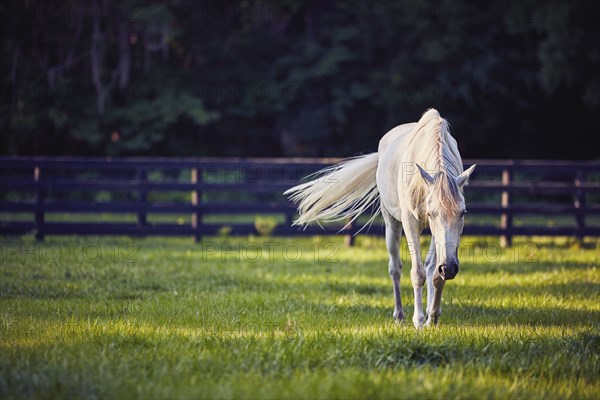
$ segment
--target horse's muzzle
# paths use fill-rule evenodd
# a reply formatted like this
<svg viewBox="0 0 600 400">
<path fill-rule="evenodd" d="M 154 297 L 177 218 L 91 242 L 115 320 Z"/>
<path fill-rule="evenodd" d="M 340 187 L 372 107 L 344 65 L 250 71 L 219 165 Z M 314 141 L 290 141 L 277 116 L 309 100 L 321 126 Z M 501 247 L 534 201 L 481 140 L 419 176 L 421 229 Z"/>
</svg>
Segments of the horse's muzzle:
<svg viewBox="0 0 600 400">
<path fill-rule="evenodd" d="M 438 268 L 438 272 L 443 279 L 446 280 L 450 280 L 454 278 L 458 274 L 459 270 L 459 268 L 458 263 L 449 263 L 441 265 Z"/>
</svg>

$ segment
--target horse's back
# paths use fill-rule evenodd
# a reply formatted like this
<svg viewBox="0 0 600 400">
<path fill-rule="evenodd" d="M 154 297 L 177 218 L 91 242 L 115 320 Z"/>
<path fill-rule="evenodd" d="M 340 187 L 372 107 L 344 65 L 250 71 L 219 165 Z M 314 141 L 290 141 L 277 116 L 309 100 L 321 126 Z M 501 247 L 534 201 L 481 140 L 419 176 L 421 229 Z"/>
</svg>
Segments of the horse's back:
<svg viewBox="0 0 600 400">
<path fill-rule="evenodd" d="M 379 143 L 378 150 L 380 156 L 388 148 L 391 143 L 408 135 L 413 130 L 417 123 L 413 122 L 414 123 L 406 123 L 398 126 L 392 129 L 385 134 L 381 139 Z"/>
<path fill-rule="evenodd" d="M 380 141 L 378 149 L 379 157 L 379 162 L 377 174 L 377 183 L 382 206 L 396 219 L 400 221 L 401 212 L 398 189 L 398 177 L 401 172 L 401 168 L 400 164 L 401 158 L 399 153 L 405 147 L 405 143 L 416 125 L 416 123 L 405 123 L 394 128 L 385 134 Z"/>
</svg>

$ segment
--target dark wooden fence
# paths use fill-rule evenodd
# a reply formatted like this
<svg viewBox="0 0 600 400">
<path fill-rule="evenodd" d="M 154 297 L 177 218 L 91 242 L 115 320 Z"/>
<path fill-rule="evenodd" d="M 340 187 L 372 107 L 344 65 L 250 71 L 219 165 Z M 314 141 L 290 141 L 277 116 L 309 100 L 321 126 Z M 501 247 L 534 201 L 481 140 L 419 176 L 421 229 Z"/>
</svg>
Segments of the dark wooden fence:
<svg viewBox="0 0 600 400">
<path fill-rule="evenodd" d="M 121 158 L 72 158 L 0 157 L 0 235 L 21 235 L 33 232 L 40 241 L 47 235 L 72 235 L 193 236 L 199 241 L 201 237 L 221 234 L 244 235 L 265 233 L 256 222 L 238 222 L 236 215 L 279 215 L 279 222 L 266 233 L 275 236 L 318 235 L 339 233 L 340 226 L 310 227 L 303 229 L 291 226 L 296 208 L 281 195 L 284 190 L 294 185 L 304 176 L 340 160 L 334 159 L 305 159 Z M 600 210 L 600 161 L 465 160 L 465 165 L 479 164 L 467 190 L 468 213 L 463 234 L 500 236 L 503 244 L 508 246 L 515 235 L 576 236 L 600 236 L 598 217 Z M 50 216 L 67 214 L 71 217 L 103 213 L 128 215 L 136 218 L 127 222 L 103 221 L 52 220 Z M 176 222 L 153 222 L 148 217 L 163 214 L 190 215 L 192 219 Z M 553 216 L 551 223 L 531 225 L 523 224 L 528 216 Z M 368 234 L 384 234 L 380 226 L 375 225 L 369 229 Z M 227 221 L 210 222 L 210 217 L 221 214 Z M 356 233 L 361 226 L 353 226 L 343 232 L 348 235 Z M 481 223 L 480 215 L 488 215 L 488 223 Z M 564 223 L 554 224 L 556 218 Z"/>
</svg>

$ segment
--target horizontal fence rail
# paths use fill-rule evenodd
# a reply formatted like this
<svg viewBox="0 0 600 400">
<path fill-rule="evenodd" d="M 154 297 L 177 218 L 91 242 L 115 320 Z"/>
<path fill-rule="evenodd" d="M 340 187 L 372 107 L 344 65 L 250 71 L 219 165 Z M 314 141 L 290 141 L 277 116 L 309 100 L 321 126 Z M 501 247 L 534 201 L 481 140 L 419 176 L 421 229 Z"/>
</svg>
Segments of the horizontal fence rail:
<svg viewBox="0 0 600 400">
<path fill-rule="evenodd" d="M 304 236 L 343 233 L 351 236 L 360 230 L 361 224 L 301 228 L 290 226 L 296 215 L 295 206 L 282 196 L 282 192 L 300 182 L 301 178 L 341 160 L 330 158 L 242 159 L 230 158 L 86 158 L 0 157 L 0 235 L 19 235 L 33 233 L 41 241 L 45 235 L 73 235 L 192 236 L 199 241 L 203 236 L 222 235 L 247 235 Z M 467 190 L 467 207 L 469 211 L 463 233 L 473 235 L 499 235 L 503 245 L 509 245 L 513 236 L 521 235 L 568 236 L 600 236 L 600 161 L 483 160 L 465 160 L 465 167 L 478 164 Z M 527 216 L 549 216 L 572 219 L 572 223 L 560 226 L 523 224 L 520 218 Z M 376 224 L 364 233 L 383 235 L 382 226 Z M 150 221 L 155 216 L 177 216 L 177 221 Z M 274 217 L 256 218 L 254 222 L 243 222 L 244 216 L 269 215 Z M 108 219 L 89 221 L 90 216 L 118 215 Z M 486 216 L 499 223 L 486 223 L 479 218 Z M 124 222 L 119 215 L 133 217 Z M 214 221 L 219 216 L 226 219 Z"/>
</svg>

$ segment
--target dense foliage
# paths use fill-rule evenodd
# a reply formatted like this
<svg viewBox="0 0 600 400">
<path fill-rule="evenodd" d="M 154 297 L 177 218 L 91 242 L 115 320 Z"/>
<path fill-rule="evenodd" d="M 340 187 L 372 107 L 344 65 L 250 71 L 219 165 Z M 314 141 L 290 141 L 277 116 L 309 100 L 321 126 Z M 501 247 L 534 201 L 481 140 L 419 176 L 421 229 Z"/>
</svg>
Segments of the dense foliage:
<svg viewBox="0 0 600 400">
<path fill-rule="evenodd" d="M 3 80 L 0 105 L 1 154 L 249 156 L 315 156 L 348 155 L 375 149 L 378 138 L 396 124 L 417 120 L 426 107 L 436 107 L 451 122 L 464 157 L 491 157 L 598 158 L 598 149 L 590 145 L 600 120 L 599 33 L 600 6 L 595 1 L 377 1 L 248 0 L 238 1 L 81 1 L 12 0 L 0 3 L 1 25 L 0 70 Z"/>
</svg>

